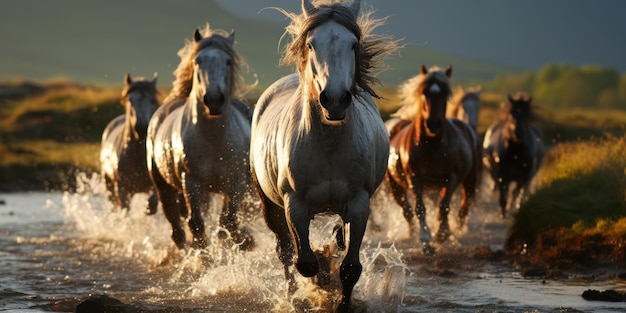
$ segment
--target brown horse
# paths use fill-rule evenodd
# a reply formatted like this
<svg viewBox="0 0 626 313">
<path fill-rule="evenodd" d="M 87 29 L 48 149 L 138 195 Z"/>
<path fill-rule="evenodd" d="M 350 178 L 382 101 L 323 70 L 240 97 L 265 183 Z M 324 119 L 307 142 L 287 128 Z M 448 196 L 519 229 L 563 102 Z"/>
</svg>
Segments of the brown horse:
<svg viewBox="0 0 626 313">
<path fill-rule="evenodd" d="M 484 150 L 483 163 L 493 179 L 494 189 L 500 191 L 499 201 L 502 217 L 505 217 L 508 199 L 509 186 L 512 182 L 516 183 L 511 204 L 518 208 L 526 196 L 531 182 L 539 167 L 544 154 L 544 147 L 542 141 L 542 135 L 539 129 L 529 123 L 532 117 L 531 97 L 525 93 L 518 93 L 515 98 L 508 96 L 508 101 L 502 108 L 502 116 L 490 126 L 485 135 L 483 146 Z"/>
<path fill-rule="evenodd" d="M 480 144 L 476 134 L 468 124 L 458 119 L 445 117 L 447 101 L 451 94 L 449 79 L 451 72 L 450 65 L 444 71 L 434 66 L 429 71 L 423 65 L 420 74 L 409 80 L 401 87 L 402 106 L 386 124 L 390 137 L 391 146 L 386 178 L 395 201 L 402 207 L 405 219 L 409 222 L 412 236 L 417 233 L 418 228 L 414 220 L 414 213 L 408 200 L 408 192 L 414 193 L 416 205 L 415 212 L 420 222 L 419 235 L 425 253 L 434 253 L 433 249 L 430 245 L 431 235 L 425 219 L 425 206 L 423 200 L 425 189 L 433 188 L 441 191 L 441 199 L 439 203 L 439 227 L 436 237 L 437 242 L 444 242 L 451 235 L 448 220 L 451 197 L 458 185 L 462 186 L 463 195 L 460 208 L 458 212 L 459 226 L 463 226 L 478 183 L 481 170 L 480 152 Z"/>
<path fill-rule="evenodd" d="M 152 81 L 141 78 L 133 80 L 129 74 L 125 74 L 121 103 L 125 110 L 125 114 L 118 116 L 109 123 L 103 132 L 100 156 L 101 175 L 103 176 L 110 200 L 116 207 L 128 209 L 132 196 L 138 193 L 150 193 L 149 205 L 147 213 L 155 214 L 157 206 L 157 199 L 154 194 L 146 163 L 146 135 L 149 121 L 158 106 L 156 82 L 157 75 L 156 72 Z"/>
</svg>

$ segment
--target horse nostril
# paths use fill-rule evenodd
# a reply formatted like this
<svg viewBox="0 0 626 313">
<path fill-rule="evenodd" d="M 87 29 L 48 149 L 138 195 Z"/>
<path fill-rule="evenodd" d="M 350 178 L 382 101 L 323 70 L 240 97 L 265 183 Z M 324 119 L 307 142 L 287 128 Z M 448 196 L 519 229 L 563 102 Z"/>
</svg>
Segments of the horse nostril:
<svg viewBox="0 0 626 313">
<path fill-rule="evenodd" d="M 348 106 L 351 102 L 352 98 L 352 96 L 351 92 L 347 91 L 346 91 L 343 96 L 342 99 L 342 103 L 344 107 L 344 108 Z"/>
<path fill-rule="evenodd" d="M 321 105 L 326 108 L 328 105 L 330 101 L 329 97 L 328 96 L 326 91 L 322 91 L 319 96 Z"/>
</svg>

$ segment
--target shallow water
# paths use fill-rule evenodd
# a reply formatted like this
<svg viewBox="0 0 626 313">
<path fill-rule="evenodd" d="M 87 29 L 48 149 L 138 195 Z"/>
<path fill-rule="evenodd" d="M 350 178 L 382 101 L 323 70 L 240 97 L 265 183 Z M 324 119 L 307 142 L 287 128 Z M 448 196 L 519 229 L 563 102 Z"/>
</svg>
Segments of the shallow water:
<svg viewBox="0 0 626 313">
<path fill-rule="evenodd" d="M 0 312 L 74 312 L 77 304 L 91 296 L 107 295 L 118 300 L 127 312 L 289 312 L 299 308 L 302 299 L 307 299 L 309 311 L 327 312 L 338 300 L 338 278 L 334 276 L 330 287 L 320 288 L 303 277 L 299 281 L 300 288 L 293 297 L 289 297 L 281 266 L 275 254 L 274 238 L 257 214 L 249 212 L 245 223 L 256 239 L 256 248 L 246 253 L 215 240 L 206 251 L 177 251 L 169 238 L 171 228 L 161 213 L 147 217 L 142 211 L 147 201 L 144 195 L 136 196 L 129 212 L 113 212 L 104 197 L 104 188 L 97 176 L 78 175 L 76 193 L 47 193 L 41 192 L 0 194 L 6 204 L 0 206 Z M 498 218 L 492 194 L 483 193 L 471 210 L 468 225 L 448 242 L 437 247 L 437 256 L 425 257 L 408 236 L 407 227 L 398 208 L 382 192 L 373 197 L 372 216 L 361 252 L 364 271 L 353 293 L 356 311 L 363 312 L 625 312 L 626 303 L 592 302 L 584 300 L 581 295 L 584 290 L 626 289 L 626 282 L 615 279 L 611 273 L 584 274 L 562 280 L 526 279 L 506 261 L 487 261 L 471 257 L 480 246 L 501 249 L 509 221 Z M 312 241 L 318 249 L 324 246 L 334 247 L 330 234 L 336 218 L 315 218 L 312 227 Z M 206 215 L 206 225 L 215 225 L 217 211 L 212 208 Z M 436 214 L 430 209 L 428 220 L 432 232 L 436 230 Z M 210 237 L 214 239 L 216 230 L 209 226 Z M 451 215 L 452 230 L 456 229 L 453 217 L 454 209 Z"/>
</svg>

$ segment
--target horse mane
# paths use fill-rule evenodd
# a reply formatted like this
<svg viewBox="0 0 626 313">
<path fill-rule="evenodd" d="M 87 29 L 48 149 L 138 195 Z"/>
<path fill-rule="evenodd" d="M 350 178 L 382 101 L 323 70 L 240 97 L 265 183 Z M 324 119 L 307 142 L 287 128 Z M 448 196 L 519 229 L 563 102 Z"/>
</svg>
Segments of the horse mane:
<svg viewBox="0 0 626 313">
<path fill-rule="evenodd" d="M 405 120 L 413 120 L 418 116 L 422 102 L 423 97 L 421 97 L 423 87 L 428 82 L 434 81 L 440 83 L 444 89 L 444 91 L 449 97 L 453 94 L 450 86 L 449 79 L 443 70 L 436 66 L 432 66 L 425 75 L 421 73 L 409 79 L 399 87 L 400 107 L 396 112 L 391 115 L 393 117 L 398 117 Z"/>
<path fill-rule="evenodd" d="M 285 47 L 280 62 L 280 66 L 287 67 L 294 64 L 299 75 L 305 71 L 307 52 L 306 39 L 309 32 L 326 21 L 332 20 L 347 28 L 355 34 L 359 42 L 359 47 L 356 59 L 357 64 L 352 93 L 358 96 L 357 87 L 368 93 L 375 98 L 381 98 L 370 86 L 381 83 L 375 76 L 384 70 L 383 65 L 385 58 L 398 49 L 398 40 L 394 40 L 391 36 L 374 35 L 373 31 L 386 22 L 386 18 L 376 19 L 372 17 L 374 11 L 364 12 L 357 17 L 353 16 L 348 7 L 335 0 L 318 0 L 315 4 L 315 9 L 306 14 L 289 12 L 281 8 L 275 8 L 287 17 L 291 19 L 291 23 L 287 26 L 281 39 L 287 34 L 291 35 L 291 40 Z"/>
<path fill-rule="evenodd" d="M 236 51 L 228 40 L 229 33 L 220 29 L 212 30 L 208 22 L 203 28 L 198 30 L 204 39 L 197 42 L 193 40 L 185 39 L 185 44 L 177 53 L 181 60 L 178 66 L 173 73 L 175 77 L 172 89 L 164 101 L 164 103 L 172 101 L 186 99 L 189 95 L 192 89 L 193 83 L 193 60 L 199 51 L 209 46 L 213 46 L 227 53 L 231 58 L 231 63 L 230 67 L 231 73 L 231 80 L 229 83 L 229 94 L 238 98 L 242 98 L 251 88 L 243 88 L 243 77 L 241 71 L 241 67 L 245 65 L 245 61 Z"/>
</svg>

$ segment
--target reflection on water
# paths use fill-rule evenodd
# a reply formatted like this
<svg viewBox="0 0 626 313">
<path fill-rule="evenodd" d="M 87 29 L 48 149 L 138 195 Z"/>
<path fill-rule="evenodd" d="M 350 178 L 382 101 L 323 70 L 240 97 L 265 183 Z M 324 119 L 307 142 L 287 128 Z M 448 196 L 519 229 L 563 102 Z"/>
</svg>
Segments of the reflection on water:
<svg viewBox="0 0 626 313">
<path fill-rule="evenodd" d="M 206 214 L 207 231 L 212 243 L 205 251 L 175 249 L 169 236 L 171 229 L 163 215 L 147 216 L 142 212 L 148 201 L 144 195 L 135 196 L 128 212 L 114 212 L 104 196 L 104 187 L 98 176 L 79 175 L 77 193 L 21 193 L 0 195 L 7 203 L 0 206 L 0 311 L 39 312 L 44 311 L 73 312 L 77 304 L 93 295 L 107 295 L 123 302 L 128 312 L 147 312 L 180 311 L 190 312 L 293 311 L 306 298 L 311 311 L 327 312 L 339 299 L 340 282 L 334 271 L 330 285 L 321 288 L 298 275 L 300 290 L 289 298 L 281 266 L 276 256 L 274 237 L 257 214 L 249 214 L 245 224 L 255 237 L 257 248 L 244 253 L 216 239 L 217 210 L 211 209 Z M 472 258 L 476 248 L 482 246 L 501 247 L 509 221 L 499 220 L 491 195 L 483 195 L 471 212 L 468 225 L 448 243 L 437 247 L 439 253 L 434 257 L 425 257 L 407 235 L 407 226 L 398 208 L 382 192 L 373 199 L 372 216 L 361 252 L 364 271 L 352 294 L 358 311 L 371 312 L 577 312 L 621 312 L 626 308 L 625 304 L 588 302 L 579 296 L 586 289 L 626 289 L 613 279 L 600 280 L 548 281 L 524 279 L 505 261 L 488 261 Z M 334 253 L 331 261 L 338 262 L 343 258 L 336 250 L 330 234 L 337 218 L 321 217 L 312 222 L 311 240 L 317 250 L 327 247 Z M 436 226 L 434 210 L 429 210 L 428 225 Z M 210 207 L 215 208 L 221 199 L 214 199 Z M 251 200 L 251 209 L 258 204 Z"/>
</svg>

